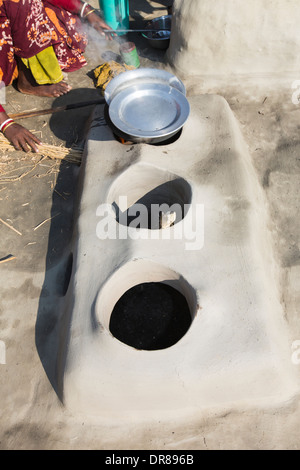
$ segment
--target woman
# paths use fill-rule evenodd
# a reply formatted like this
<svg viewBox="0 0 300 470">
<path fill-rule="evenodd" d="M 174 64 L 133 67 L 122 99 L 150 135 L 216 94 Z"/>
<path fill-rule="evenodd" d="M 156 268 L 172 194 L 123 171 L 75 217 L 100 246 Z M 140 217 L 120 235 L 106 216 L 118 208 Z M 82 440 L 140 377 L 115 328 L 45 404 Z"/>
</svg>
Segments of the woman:
<svg viewBox="0 0 300 470">
<path fill-rule="evenodd" d="M 97 14 L 93 8 L 85 2 L 78 0 L 0 0 L 0 80 L 7 86 L 17 79 L 17 87 L 20 92 L 40 96 L 58 97 L 68 92 L 72 88 L 63 80 L 63 72 L 69 72 L 77 70 L 87 64 L 83 55 L 87 44 L 87 36 L 82 26 L 82 19 L 94 27 L 100 34 L 105 35 L 103 30 L 111 29 Z M 0 130 L 16 149 L 27 151 L 32 150 L 37 152 L 40 140 L 22 126 L 14 122 L 6 113 L 4 109 L 0 104 Z M 111 35 L 106 35 L 107 39 L 111 39 Z"/>
</svg>

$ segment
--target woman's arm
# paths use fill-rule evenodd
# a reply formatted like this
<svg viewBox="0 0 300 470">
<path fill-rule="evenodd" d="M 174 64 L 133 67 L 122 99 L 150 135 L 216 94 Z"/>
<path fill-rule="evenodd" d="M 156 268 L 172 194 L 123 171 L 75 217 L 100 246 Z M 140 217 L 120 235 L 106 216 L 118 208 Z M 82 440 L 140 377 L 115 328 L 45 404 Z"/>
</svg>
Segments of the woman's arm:
<svg viewBox="0 0 300 470">
<path fill-rule="evenodd" d="M 0 130 L 7 139 L 12 143 L 16 150 L 24 150 L 26 153 L 32 149 L 34 152 L 38 152 L 38 146 L 42 142 L 28 130 L 22 126 L 14 122 L 6 113 L 3 107 L 0 104 Z"/>
<path fill-rule="evenodd" d="M 107 36 L 105 37 L 109 40 L 112 40 L 115 35 L 115 33 L 105 33 L 104 30 L 110 30 L 111 28 L 104 21 L 95 11 L 93 8 L 88 5 L 85 9 L 84 12 L 83 17 L 87 22 L 88 24 L 94 28 L 97 32 L 103 36 Z"/>
</svg>

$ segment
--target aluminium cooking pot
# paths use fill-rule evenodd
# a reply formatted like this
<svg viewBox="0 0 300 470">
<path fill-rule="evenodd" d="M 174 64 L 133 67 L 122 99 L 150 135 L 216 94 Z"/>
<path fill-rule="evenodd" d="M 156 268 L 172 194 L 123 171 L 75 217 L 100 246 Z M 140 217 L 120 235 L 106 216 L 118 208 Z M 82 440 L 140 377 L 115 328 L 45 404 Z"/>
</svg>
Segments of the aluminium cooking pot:
<svg viewBox="0 0 300 470">
<path fill-rule="evenodd" d="M 166 15 L 150 20 L 145 28 L 151 30 L 148 32 L 143 32 L 142 36 L 145 38 L 150 46 L 157 49 L 166 49 L 169 47 L 171 32 L 171 23 L 172 15 Z M 152 30 L 157 30 L 157 33 Z"/>
</svg>

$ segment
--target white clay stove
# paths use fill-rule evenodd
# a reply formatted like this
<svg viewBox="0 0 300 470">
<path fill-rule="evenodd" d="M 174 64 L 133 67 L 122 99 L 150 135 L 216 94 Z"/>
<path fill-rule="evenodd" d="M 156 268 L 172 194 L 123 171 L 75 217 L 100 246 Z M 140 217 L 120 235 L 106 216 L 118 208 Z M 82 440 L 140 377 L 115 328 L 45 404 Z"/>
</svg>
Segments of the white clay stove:
<svg viewBox="0 0 300 470">
<path fill-rule="evenodd" d="M 230 407 L 270 406 L 292 396 L 296 388 L 292 367 L 288 367 L 289 344 L 277 287 L 277 272 L 268 225 L 268 210 L 245 144 L 234 116 L 224 98 L 212 94 L 189 97 L 191 113 L 179 136 L 171 143 L 122 145 L 103 118 L 104 106 L 97 107 L 91 125 L 81 172 L 81 190 L 72 249 L 73 269 L 67 293 L 61 302 L 60 344 L 57 362 L 57 378 L 65 406 L 75 412 L 116 422 L 123 419 L 159 419 L 199 414 L 202 410 L 225 406 Z M 146 283 L 171 286 L 185 298 L 191 320 L 183 335 L 172 345 L 147 350 L 127 344 L 114 336 L 110 329 L 111 316 L 116 303 L 132 287 Z M 160 224 L 156 228 L 127 226 L 119 217 L 140 202 L 150 208 L 152 204 L 166 204 L 166 210 L 160 212 Z M 172 203 L 177 208 L 186 208 L 181 214 L 172 208 Z"/>
</svg>

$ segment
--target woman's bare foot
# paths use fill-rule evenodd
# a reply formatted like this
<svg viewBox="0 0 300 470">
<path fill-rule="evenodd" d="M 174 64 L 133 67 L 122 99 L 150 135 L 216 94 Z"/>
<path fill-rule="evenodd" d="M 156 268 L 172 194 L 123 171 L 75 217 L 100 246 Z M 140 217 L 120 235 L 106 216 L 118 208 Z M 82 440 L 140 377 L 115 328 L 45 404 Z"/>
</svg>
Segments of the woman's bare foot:
<svg viewBox="0 0 300 470">
<path fill-rule="evenodd" d="M 67 93 L 71 90 L 71 86 L 66 83 L 67 82 L 62 81 L 58 83 L 54 84 L 38 85 L 35 81 L 29 69 L 28 69 L 21 63 L 19 63 L 19 72 L 17 84 L 17 88 L 21 93 L 26 94 L 34 95 L 44 97 L 58 97 Z"/>
<path fill-rule="evenodd" d="M 28 94 L 33 95 L 44 97 L 58 97 L 67 93 L 71 90 L 71 86 L 70 86 L 65 82 L 60 82 L 56 84 L 42 85 L 31 86 L 29 87 L 19 83 L 19 79 L 17 86 L 19 91 L 24 94 Z"/>
</svg>

